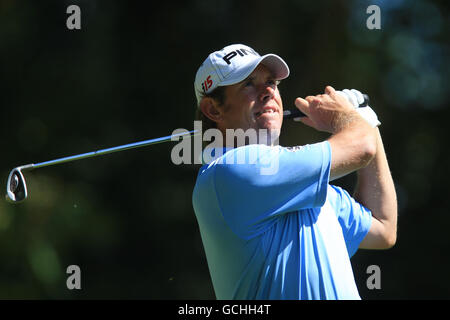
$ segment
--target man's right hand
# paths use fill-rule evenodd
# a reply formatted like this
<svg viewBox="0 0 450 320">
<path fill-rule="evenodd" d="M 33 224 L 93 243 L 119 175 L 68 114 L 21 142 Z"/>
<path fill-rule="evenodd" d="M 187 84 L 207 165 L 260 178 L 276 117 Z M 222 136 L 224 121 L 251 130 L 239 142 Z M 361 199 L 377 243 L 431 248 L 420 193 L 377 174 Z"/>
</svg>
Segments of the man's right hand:
<svg viewBox="0 0 450 320">
<path fill-rule="evenodd" d="M 328 85 L 325 89 L 325 94 L 322 94 L 314 96 L 309 96 L 304 99 L 300 97 L 295 100 L 295 104 L 298 109 L 308 116 L 300 118 L 301 122 L 317 130 L 334 134 L 340 131 L 340 130 L 359 116 L 350 102 L 344 97 L 336 93 L 335 89 Z"/>
</svg>

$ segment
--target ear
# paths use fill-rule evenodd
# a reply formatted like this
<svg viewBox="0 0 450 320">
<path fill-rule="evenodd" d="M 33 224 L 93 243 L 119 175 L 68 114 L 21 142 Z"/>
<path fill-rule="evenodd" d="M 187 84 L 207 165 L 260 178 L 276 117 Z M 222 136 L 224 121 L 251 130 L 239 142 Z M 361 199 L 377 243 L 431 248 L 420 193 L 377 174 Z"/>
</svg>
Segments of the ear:
<svg viewBox="0 0 450 320">
<path fill-rule="evenodd" d="M 211 120 L 217 123 L 221 121 L 222 119 L 223 113 L 222 109 L 218 105 L 217 101 L 212 98 L 208 97 L 204 97 L 201 101 L 200 104 L 200 108 L 203 114 Z"/>
</svg>

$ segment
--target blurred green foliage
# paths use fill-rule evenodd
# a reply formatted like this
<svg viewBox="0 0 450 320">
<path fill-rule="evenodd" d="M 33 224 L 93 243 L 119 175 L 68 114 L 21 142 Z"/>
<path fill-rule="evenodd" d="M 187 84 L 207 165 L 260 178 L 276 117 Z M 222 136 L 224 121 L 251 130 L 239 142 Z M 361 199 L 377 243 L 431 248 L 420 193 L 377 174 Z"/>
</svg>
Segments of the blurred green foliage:
<svg viewBox="0 0 450 320">
<path fill-rule="evenodd" d="M 328 83 L 339 89 L 356 88 L 370 95 L 372 105 L 382 122 L 381 130 L 398 194 L 399 206 L 398 244 L 389 251 L 359 251 L 352 261 L 361 296 L 366 299 L 449 298 L 450 241 L 448 237 L 450 198 L 446 180 L 450 177 L 448 143 L 450 52 L 449 40 L 450 14 L 448 2 L 419 0 L 351 1 L 241 1 L 199 0 L 187 2 L 65 1 L 24 1 L 0 0 L 0 101 L 2 138 L 1 177 L 5 183 L 10 170 L 16 166 L 167 135 L 177 128 L 192 129 L 195 101 L 193 82 L 196 70 L 209 53 L 232 43 L 246 43 L 261 53 L 273 52 L 283 57 L 290 66 L 291 76 L 280 85 L 285 107 L 291 107 L 295 97 L 321 93 Z M 26 173 L 30 198 L 20 205 L 12 205 L 0 200 L 0 299 L 204 299 L 215 298 L 191 201 L 198 165 L 175 166 L 170 160 L 171 144 L 164 144 Z M 297 145 L 319 141 L 327 136 L 295 123 L 285 122 L 280 144 Z M 82 30 L 71 31 L 66 28 L 66 7 L 71 4 L 79 4 L 82 14 Z M 366 287 L 366 268 L 372 264 L 380 265 L 382 275 L 382 290 L 369 291 Z M 82 290 L 68 290 L 66 268 L 74 263 L 82 269 Z M 376 3 L 381 9 L 381 30 L 367 30 L 366 7 Z M 351 191 L 355 181 L 353 174 L 336 182 Z"/>
</svg>

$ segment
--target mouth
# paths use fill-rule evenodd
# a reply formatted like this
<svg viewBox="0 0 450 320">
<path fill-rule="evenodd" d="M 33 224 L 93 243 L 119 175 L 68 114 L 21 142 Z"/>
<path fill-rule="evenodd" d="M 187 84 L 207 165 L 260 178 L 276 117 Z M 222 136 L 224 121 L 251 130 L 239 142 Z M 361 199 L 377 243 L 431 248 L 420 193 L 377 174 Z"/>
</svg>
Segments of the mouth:
<svg viewBox="0 0 450 320">
<path fill-rule="evenodd" d="M 277 108 L 273 107 L 264 107 L 263 109 L 258 112 L 254 113 L 256 119 L 257 118 L 264 114 L 269 114 L 278 113 L 278 112 Z"/>
</svg>

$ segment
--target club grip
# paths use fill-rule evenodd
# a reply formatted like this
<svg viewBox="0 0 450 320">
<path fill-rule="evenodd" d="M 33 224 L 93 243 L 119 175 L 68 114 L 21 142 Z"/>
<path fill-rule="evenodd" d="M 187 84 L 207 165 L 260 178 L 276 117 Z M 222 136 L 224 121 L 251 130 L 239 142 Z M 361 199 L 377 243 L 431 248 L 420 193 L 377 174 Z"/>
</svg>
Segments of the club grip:
<svg viewBox="0 0 450 320">
<path fill-rule="evenodd" d="M 284 111 L 283 114 L 283 118 L 286 119 L 292 119 L 300 117 L 305 117 L 306 115 L 298 109 L 296 108 L 294 109 L 289 109 Z M 367 94 L 363 94 L 364 100 L 364 102 L 359 105 L 358 108 L 365 107 L 369 104 L 370 100 L 368 95 Z"/>
</svg>

